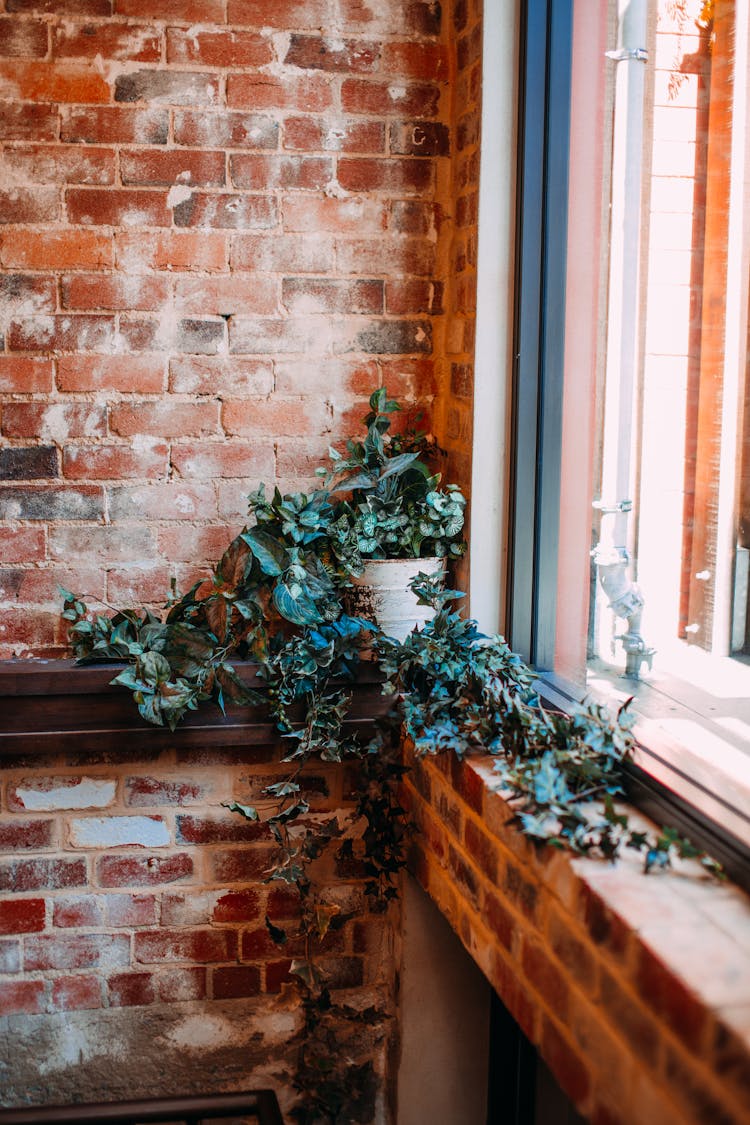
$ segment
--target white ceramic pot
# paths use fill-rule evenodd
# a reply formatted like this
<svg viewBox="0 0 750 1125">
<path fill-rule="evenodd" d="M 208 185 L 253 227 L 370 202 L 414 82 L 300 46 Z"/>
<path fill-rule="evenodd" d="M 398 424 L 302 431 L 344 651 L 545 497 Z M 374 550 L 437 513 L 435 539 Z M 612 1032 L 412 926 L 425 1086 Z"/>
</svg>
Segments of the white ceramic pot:
<svg viewBox="0 0 750 1125">
<path fill-rule="evenodd" d="M 418 604 L 417 598 L 408 584 L 420 572 L 433 576 L 437 575 L 444 576 L 446 559 L 433 557 L 420 559 L 398 559 L 370 560 L 365 565 L 363 573 L 359 578 L 352 579 L 353 585 L 348 594 L 347 599 L 350 613 L 375 621 L 385 633 L 399 640 L 404 640 L 415 626 L 421 626 L 434 615 L 431 607 Z"/>
</svg>

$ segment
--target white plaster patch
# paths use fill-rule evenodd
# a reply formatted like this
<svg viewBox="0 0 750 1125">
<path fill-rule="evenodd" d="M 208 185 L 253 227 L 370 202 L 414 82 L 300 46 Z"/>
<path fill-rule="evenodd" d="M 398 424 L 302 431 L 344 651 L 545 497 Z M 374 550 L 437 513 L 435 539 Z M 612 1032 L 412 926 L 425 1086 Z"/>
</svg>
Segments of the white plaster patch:
<svg viewBox="0 0 750 1125">
<path fill-rule="evenodd" d="M 426 338 L 426 334 L 422 328 L 419 328 L 415 334 L 415 338 L 418 343 L 420 343 Z"/>
<path fill-rule="evenodd" d="M 406 97 L 407 92 L 406 87 L 402 86 L 393 85 L 388 87 L 388 94 L 393 101 L 399 101 Z"/>
<path fill-rule="evenodd" d="M 190 1015 L 166 1034 L 165 1038 L 179 1049 L 195 1053 L 233 1041 L 236 1037 L 236 1028 L 229 1021 L 214 1015 Z"/>
<path fill-rule="evenodd" d="M 150 453 L 152 449 L 160 443 L 161 439 L 157 436 L 146 434 L 135 434 L 131 439 L 131 445 L 132 449 L 135 453 L 142 454 Z"/>
<path fill-rule="evenodd" d="M 194 511 L 195 507 L 194 499 L 188 495 L 183 493 L 178 493 L 175 497 L 174 503 L 176 508 L 181 512 L 186 514 Z"/>
<path fill-rule="evenodd" d="M 170 842 L 168 830 L 163 821 L 154 818 L 141 816 L 108 817 L 110 818 L 90 817 L 71 820 L 70 839 L 73 845 L 79 847 L 108 847 L 132 845 L 148 847 L 166 846 Z"/>
<path fill-rule="evenodd" d="M 190 199 L 193 193 L 191 188 L 183 184 L 175 184 L 169 190 L 167 197 L 167 206 L 172 208 Z"/>
<path fill-rule="evenodd" d="M 103 808 L 111 804 L 115 797 L 116 783 L 112 780 L 81 777 L 73 783 L 42 790 L 17 786 L 16 797 L 26 810 L 33 811 L 49 811 L 65 809 Z"/>
</svg>

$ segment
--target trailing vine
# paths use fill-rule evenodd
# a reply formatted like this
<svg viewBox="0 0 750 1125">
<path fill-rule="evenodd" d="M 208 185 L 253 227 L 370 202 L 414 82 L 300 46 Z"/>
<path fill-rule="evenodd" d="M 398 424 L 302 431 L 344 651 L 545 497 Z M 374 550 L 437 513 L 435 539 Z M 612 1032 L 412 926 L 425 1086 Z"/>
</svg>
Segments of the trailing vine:
<svg viewBox="0 0 750 1125">
<path fill-rule="evenodd" d="M 519 829 L 536 842 L 614 861 L 624 846 L 642 853 L 645 870 L 668 866 L 675 856 L 697 856 L 714 875 L 718 866 L 670 828 L 654 835 L 636 831 L 615 803 L 624 793 L 624 765 L 634 750 L 628 704 L 614 716 L 593 701 L 565 715 L 541 707 L 531 672 L 500 636 L 487 637 L 455 607 L 461 595 L 420 574 L 413 588 L 435 616 L 401 642 L 383 634 L 374 623 L 346 613 L 346 587 L 367 558 L 461 555 L 464 500 L 456 487 L 443 488 L 424 458 L 434 451 L 423 434 L 388 435 L 396 405 L 382 389 L 373 393 L 364 442 L 349 441 L 345 455 L 330 451 L 324 486 L 308 494 L 266 496 L 263 486 L 250 496 L 251 523 L 231 542 L 208 581 L 170 599 L 163 617 L 126 608 L 110 616 L 90 611 L 84 600 L 63 590 L 71 646 L 79 662 L 124 661 L 113 682 L 129 690 L 145 720 L 175 729 L 184 715 L 212 698 L 222 710 L 228 705 L 267 705 L 287 748 L 288 775 L 263 790 L 272 812 L 234 801 L 226 807 L 249 820 L 265 819 L 278 850 L 266 880 L 295 889 L 301 909 L 293 927 L 265 919 L 272 941 L 295 952 L 291 970 L 300 991 L 303 1019 L 294 1084 L 300 1096 L 294 1118 L 303 1125 L 365 1121 L 376 1081 L 371 1062 L 356 1049 L 362 1027 L 383 1019 L 383 1013 L 353 1009 L 336 1001 L 319 961 L 327 936 L 352 919 L 327 897 L 318 875 L 330 857 L 360 865 L 372 910 L 383 910 L 397 895 L 409 826 L 398 796 L 403 774 L 402 735 L 411 740 L 417 755 L 490 753 L 500 786 L 509 795 Z M 345 818 L 313 816 L 303 791 L 302 772 L 312 758 L 357 768 L 357 804 Z M 393 707 L 365 742 L 349 716 L 353 686 L 365 648 L 375 657 Z M 248 688 L 232 661 L 254 659 L 264 691 Z M 351 1042 L 342 1049 L 342 1020 Z"/>
</svg>

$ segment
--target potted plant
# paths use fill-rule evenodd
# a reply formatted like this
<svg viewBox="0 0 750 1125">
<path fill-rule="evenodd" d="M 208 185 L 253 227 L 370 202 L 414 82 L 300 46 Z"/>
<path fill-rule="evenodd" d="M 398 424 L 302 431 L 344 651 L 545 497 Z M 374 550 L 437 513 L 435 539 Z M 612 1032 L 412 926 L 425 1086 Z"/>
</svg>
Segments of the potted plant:
<svg viewBox="0 0 750 1125">
<path fill-rule="evenodd" d="M 466 546 L 462 536 L 466 500 L 456 484 L 440 489 L 440 473 L 433 473 L 426 459 L 435 454 L 435 447 L 423 433 L 390 434 L 392 415 L 400 409 L 398 402 L 388 399 L 386 389 L 380 388 L 370 396 L 370 411 L 365 417 L 366 435 L 363 441 L 349 439 L 344 456 L 333 449 L 329 451 L 331 466 L 325 477 L 333 495 L 346 494 L 337 507 L 338 516 L 330 530 L 333 551 L 344 561 L 350 573 L 353 589 L 346 600 L 350 611 L 375 621 L 384 632 L 402 640 L 416 624 L 422 624 L 432 612 L 428 605 L 420 605 L 410 585 L 419 572 L 433 577 L 444 574 L 446 561 L 462 556 Z"/>
</svg>

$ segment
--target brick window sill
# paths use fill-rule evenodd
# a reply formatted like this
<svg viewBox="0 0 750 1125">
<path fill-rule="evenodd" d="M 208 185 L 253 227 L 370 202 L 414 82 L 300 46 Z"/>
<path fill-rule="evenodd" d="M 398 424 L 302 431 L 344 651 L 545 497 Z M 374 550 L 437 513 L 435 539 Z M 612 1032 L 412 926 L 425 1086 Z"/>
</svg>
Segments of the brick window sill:
<svg viewBox="0 0 750 1125">
<path fill-rule="evenodd" d="M 495 786 L 490 758 L 461 763 L 446 757 L 412 760 L 406 790 L 419 832 L 414 851 L 414 872 L 575 1104 L 596 1125 L 663 1125 L 705 1122 L 750 1123 L 750 901 L 738 888 L 709 881 L 693 863 L 645 877 L 635 852 L 612 865 L 533 846 L 510 822 L 513 810 Z M 647 822 L 634 810 L 630 810 L 634 823 Z"/>
</svg>

